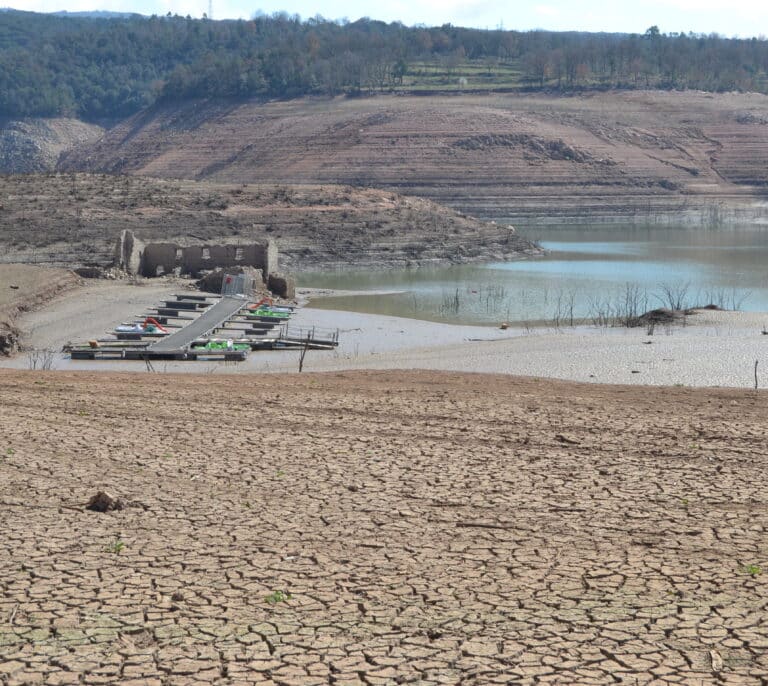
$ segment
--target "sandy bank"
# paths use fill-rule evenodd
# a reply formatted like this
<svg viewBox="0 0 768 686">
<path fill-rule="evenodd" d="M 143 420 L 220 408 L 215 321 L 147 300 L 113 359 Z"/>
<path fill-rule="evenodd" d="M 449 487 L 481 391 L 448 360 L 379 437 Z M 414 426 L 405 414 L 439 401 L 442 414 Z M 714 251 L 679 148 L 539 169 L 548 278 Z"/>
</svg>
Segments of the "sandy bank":
<svg viewBox="0 0 768 686">
<path fill-rule="evenodd" d="M 25 334 L 25 343 L 29 347 L 59 350 L 67 343 L 101 337 L 105 332 L 124 321 L 131 321 L 162 298 L 185 291 L 187 282 L 167 280 L 143 281 L 138 286 L 122 281 L 98 281 L 85 281 L 84 287 L 57 296 L 44 306 L 33 312 L 27 313 L 18 318 L 18 322 Z"/>
</svg>

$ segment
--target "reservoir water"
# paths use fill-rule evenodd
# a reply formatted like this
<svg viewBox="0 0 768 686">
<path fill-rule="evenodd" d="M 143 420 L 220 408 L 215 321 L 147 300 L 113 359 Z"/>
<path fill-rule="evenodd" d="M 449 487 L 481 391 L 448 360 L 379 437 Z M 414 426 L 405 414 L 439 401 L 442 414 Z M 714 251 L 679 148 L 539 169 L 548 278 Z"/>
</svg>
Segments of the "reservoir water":
<svg viewBox="0 0 768 686">
<path fill-rule="evenodd" d="M 315 299 L 312 307 L 358 311 L 448 322 L 497 324 L 501 321 L 533 323 L 589 319 L 631 308 L 645 310 L 678 303 L 688 307 L 715 304 L 726 308 L 768 312 L 768 227 L 749 227 L 725 229 L 705 229 L 654 227 L 603 226 L 595 228 L 538 228 L 527 236 L 538 240 L 548 252 L 545 256 L 512 262 L 421 268 L 304 273 L 299 279 L 299 286 L 362 291 L 369 291 L 360 295 Z"/>
</svg>

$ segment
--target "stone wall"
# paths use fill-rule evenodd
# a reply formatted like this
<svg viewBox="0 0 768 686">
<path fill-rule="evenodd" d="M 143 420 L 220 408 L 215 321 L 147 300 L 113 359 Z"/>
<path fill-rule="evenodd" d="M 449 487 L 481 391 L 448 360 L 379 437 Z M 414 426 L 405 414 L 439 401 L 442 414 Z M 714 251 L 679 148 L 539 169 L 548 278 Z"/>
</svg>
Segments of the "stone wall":
<svg viewBox="0 0 768 686">
<path fill-rule="evenodd" d="M 202 271 L 232 267 L 251 267 L 262 270 L 265 275 L 277 271 L 278 252 L 275 243 L 270 240 L 247 244 L 199 245 L 183 246 L 173 243 L 156 243 L 144 244 L 133 236 L 132 231 L 122 231 L 115 252 L 115 265 L 127 272 L 152 277 L 175 272 L 196 276 Z"/>
<path fill-rule="evenodd" d="M 142 269 L 142 261 L 144 249 L 144 243 L 137 239 L 131 230 L 123 230 L 119 237 L 115 248 L 114 257 L 114 265 L 118 268 L 132 274 L 140 274 Z"/>
</svg>

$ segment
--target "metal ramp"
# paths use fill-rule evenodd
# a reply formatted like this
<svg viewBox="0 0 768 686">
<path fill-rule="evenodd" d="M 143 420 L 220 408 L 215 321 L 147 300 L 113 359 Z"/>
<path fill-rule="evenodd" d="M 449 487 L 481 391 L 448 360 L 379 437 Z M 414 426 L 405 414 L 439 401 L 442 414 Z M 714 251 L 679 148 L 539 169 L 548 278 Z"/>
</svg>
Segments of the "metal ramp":
<svg viewBox="0 0 768 686">
<path fill-rule="evenodd" d="M 147 352 L 153 355 L 172 355 L 187 351 L 193 342 L 205 336 L 223 324 L 248 303 L 241 297 L 226 296 L 207 309 L 196 319 L 180 330 L 148 346 Z"/>
</svg>

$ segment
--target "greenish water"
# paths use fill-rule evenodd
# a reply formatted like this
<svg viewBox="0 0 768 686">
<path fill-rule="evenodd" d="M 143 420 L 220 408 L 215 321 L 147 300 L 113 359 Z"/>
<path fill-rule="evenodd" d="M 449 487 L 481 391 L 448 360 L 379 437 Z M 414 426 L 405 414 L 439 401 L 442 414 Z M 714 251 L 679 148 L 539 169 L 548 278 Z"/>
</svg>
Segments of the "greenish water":
<svg viewBox="0 0 768 686">
<path fill-rule="evenodd" d="M 680 300 L 686 307 L 712 303 L 731 309 L 768 312 L 768 228 L 723 229 L 616 227 L 537 229 L 534 236 L 548 252 L 547 256 L 515 262 L 371 271 L 346 271 L 301 274 L 300 286 L 362 291 L 399 291 L 385 296 L 376 293 L 316 299 L 311 306 L 453 322 L 473 323 L 526 322 L 592 318 L 599 314 L 626 308 L 628 303 L 643 310 L 670 305 L 670 300 Z"/>
</svg>

